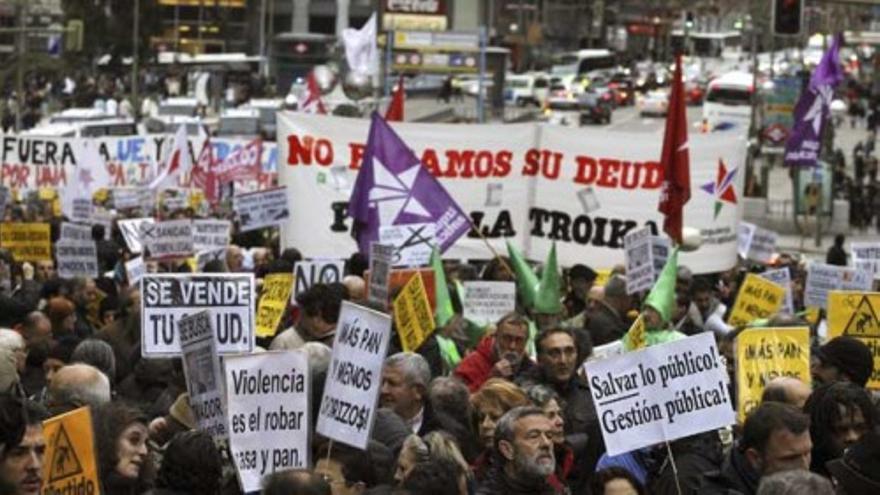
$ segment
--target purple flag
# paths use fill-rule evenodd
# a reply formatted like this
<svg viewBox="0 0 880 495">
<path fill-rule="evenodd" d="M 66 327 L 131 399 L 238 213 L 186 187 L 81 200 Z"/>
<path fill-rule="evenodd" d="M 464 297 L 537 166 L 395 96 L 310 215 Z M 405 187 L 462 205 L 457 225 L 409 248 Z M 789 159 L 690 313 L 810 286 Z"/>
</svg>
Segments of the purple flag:
<svg viewBox="0 0 880 495">
<path fill-rule="evenodd" d="M 371 242 L 377 241 L 380 226 L 435 222 L 436 241 L 440 251 L 444 252 L 460 237 L 470 230 L 470 223 L 466 215 L 434 176 L 423 166 L 413 152 L 381 117 L 374 112 L 364 155 L 363 164 L 357 176 L 349 202 L 348 215 L 354 219 L 353 233 L 358 243 L 360 252 L 368 255 Z"/>
<path fill-rule="evenodd" d="M 830 103 L 833 97 L 834 88 L 844 79 L 843 69 L 839 60 L 839 50 L 840 40 L 839 35 L 833 38 L 832 43 L 813 72 L 808 87 L 802 92 L 794 110 L 794 122 L 791 133 L 786 143 L 784 161 L 786 165 L 801 167 L 815 167 L 821 147 L 820 136 L 830 113 Z"/>
</svg>

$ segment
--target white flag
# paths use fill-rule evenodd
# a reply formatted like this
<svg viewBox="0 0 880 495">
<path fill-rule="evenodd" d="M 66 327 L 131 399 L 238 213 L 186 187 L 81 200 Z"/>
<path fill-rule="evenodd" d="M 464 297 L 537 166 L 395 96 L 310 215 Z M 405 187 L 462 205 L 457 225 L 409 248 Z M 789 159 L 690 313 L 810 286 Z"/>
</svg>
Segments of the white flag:
<svg viewBox="0 0 880 495">
<path fill-rule="evenodd" d="M 157 176 L 150 185 L 150 189 L 162 189 L 170 187 L 177 187 L 177 182 L 179 177 L 184 176 L 192 170 L 192 160 L 189 152 L 186 126 L 182 124 L 175 135 L 172 149 L 166 156 L 162 167 Z"/>
<path fill-rule="evenodd" d="M 342 37 L 345 49 L 346 61 L 353 72 L 369 75 L 376 74 L 378 67 L 378 52 L 376 40 L 377 30 L 377 17 L 374 12 L 366 23 L 359 30 L 351 28 L 346 28 L 343 32 Z"/>
<path fill-rule="evenodd" d="M 75 209 L 91 204 L 92 194 L 97 190 L 111 186 L 111 177 L 108 171 L 106 162 L 98 150 L 98 142 L 94 140 L 81 139 L 77 151 L 77 165 L 73 173 L 68 179 L 66 186 L 62 191 L 62 213 L 70 219 L 86 220 L 81 216 L 88 213 L 80 209 L 75 214 Z"/>
</svg>

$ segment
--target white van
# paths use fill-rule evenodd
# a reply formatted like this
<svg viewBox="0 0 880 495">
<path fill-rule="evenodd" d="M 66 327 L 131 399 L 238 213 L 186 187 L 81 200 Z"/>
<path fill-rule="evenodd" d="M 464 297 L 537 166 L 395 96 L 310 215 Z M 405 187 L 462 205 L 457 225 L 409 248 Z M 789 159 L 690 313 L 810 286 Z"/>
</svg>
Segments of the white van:
<svg viewBox="0 0 880 495">
<path fill-rule="evenodd" d="M 505 79 L 504 90 L 503 94 L 505 102 L 514 104 L 518 106 L 523 106 L 530 104 L 541 106 L 548 96 L 549 83 L 549 79 L 545 74 L 539 73 L 528 73 L 524 74 L 506 74 Z"/>
<path fill-rule="evenodd" d="M 720 125 L 733 125 L 747 132 L 750 121 L 752 107 L 751 100 L 753 91 L 753 74 L 742 72 L 730 72 L 712 80 L 709 84 L 703 105 L 703 118 L 710 129 L 714 129 Z"/>
</svg>

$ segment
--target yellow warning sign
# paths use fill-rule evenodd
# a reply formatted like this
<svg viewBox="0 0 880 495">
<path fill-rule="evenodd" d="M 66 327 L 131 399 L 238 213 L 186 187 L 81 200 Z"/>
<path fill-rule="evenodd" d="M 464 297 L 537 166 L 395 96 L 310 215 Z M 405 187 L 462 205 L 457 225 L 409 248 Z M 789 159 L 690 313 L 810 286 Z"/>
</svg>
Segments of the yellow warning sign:
<svg viewBox="0 0 880 495">
<path fill-rule="evenodd" d="M 880 310 L 880 293 L 831 291 L 828 297 L 828 332 L 829 338 L 845 335 L 860 339 L 870 348 L 874 357 L 874 369 L 867 386 L 872 389 L 880 389 L 880 319 L 878 319 L 878 310 Z"/>
<path fill-rule="evenodd" d="M 46 482 L 43 489 L 44 493 L 78 493 L 99 494 L 99 487 L 91 415 L 88 407 L 84 407 L 49 419 L 43 422 L 44 435 L 47 440 L 43 477 Z"/>
</svg>

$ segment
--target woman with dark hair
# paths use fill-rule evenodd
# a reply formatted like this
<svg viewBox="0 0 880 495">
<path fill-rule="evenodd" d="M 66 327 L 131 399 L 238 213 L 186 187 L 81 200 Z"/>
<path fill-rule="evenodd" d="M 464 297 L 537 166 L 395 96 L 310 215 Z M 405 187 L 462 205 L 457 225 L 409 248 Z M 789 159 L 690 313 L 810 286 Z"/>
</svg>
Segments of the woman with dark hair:
<svg viewBox="0 0 880 495">
<path fill-rule="evenodd" d="M 647 495 L 644 488 L 634 475 L 624 468 L 614 466 L 596 472 L 591 482 L 591 495 Z"/>
<path fill-rule="evenodd" d="M 873 430 L 877 422 L 874 409 L 869 395 L 864 389 L 850 382 L 838 382 L 814 390 L 804 407 L 804 412 L 810 415 L 810 433 L 813 445 L 810 470 L 826 477 L 830 476 L 826 465 L 829 461 L 842 457 L 845 450 L 855 444 L 863 435 Z"/>
<path fill-rule="evenodd" d="M 156 482 L 156 488 L 151 495 L 167 495 L 178 494 L 201 495 L 213 495 L 219 492 L 222 475 L 222 462 L 220 456 L 210 435 L 201 431 L 187 431 L 175 435 L 165 449 L 163 458 Z"/>
<path fill-rule="evenodd" d="M 147 417 L 138 409 L 123 402 L 110 402 L 95 409 L 93 423 L 97 449 L 98 470 L 104 493 L 116 495 L 138 495 L 147 492 L 151 487 L 154 475 L 154 468 L 147 446 L 148 431 L 147 426 Z"/>
</svg>

